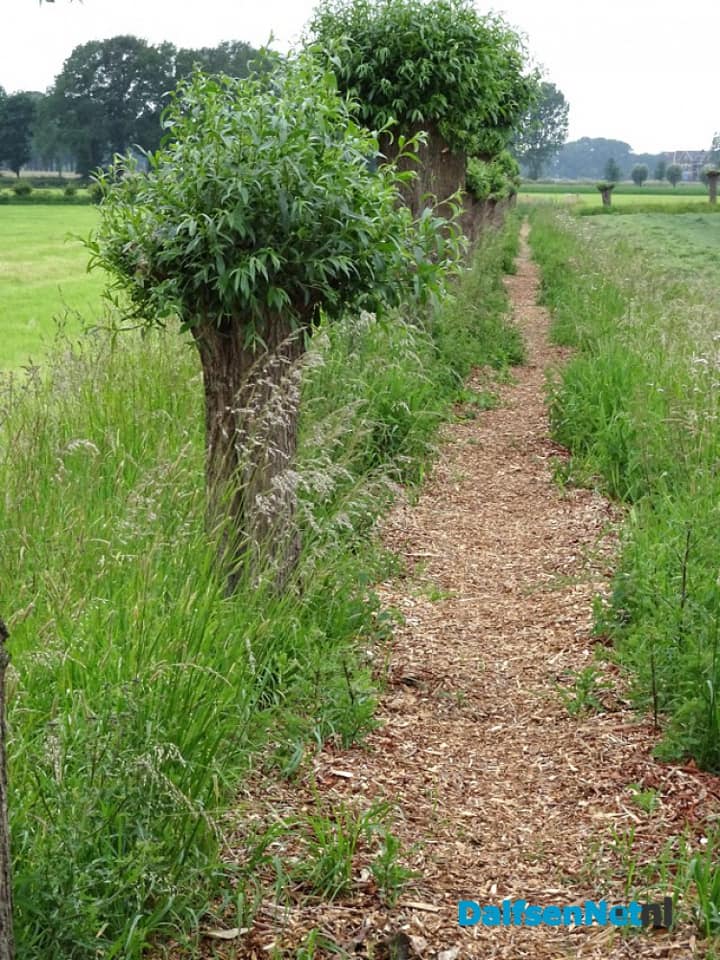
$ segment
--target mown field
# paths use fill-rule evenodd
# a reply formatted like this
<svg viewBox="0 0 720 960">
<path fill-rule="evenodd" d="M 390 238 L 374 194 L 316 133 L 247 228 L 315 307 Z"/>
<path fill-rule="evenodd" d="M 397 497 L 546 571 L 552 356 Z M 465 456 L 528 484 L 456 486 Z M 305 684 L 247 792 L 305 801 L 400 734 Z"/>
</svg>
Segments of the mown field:
<svg viewBox="0 0 720 960">
<path fill-rule="evenodd" d="M 0 205 L 0 243 L 3 253 L 0 263 L 0 369 L 15 369 L 31 360 L 38 361 L 55 335 L 57 328 L 56 319 L 63 323 L 67 332 L 74 335 L 82 328 L 82 318 L 89 323 L 97 322 L 101 315 L 101 295 L 104 283 L 101 273 L 87 273 L 88 252 L 73 235 L 87 236 L 96 220 L 97 210 L 90 206 Z"/>
<path fill-rule="evenodd" d="M 639 188 L 631 182 L 617 184 L 612 195 L 613 209 L 634 208 L 645 205 L 656 207 L 667 205 L 673 208 L 684 205 L 692 209 L 702 210 L 708 207 L 707 190 L 701 183 L 680 183 L 675 189 L 668 183 L 652 181 Z M 519 201 L 533 205 L 549 203 L 553 204 L 570 205 L 584 212 L 588 208 L 602 209 L 601 197 L 594 183 L 534 183 L 525 181 L 520 188 Z"/>
</svg>

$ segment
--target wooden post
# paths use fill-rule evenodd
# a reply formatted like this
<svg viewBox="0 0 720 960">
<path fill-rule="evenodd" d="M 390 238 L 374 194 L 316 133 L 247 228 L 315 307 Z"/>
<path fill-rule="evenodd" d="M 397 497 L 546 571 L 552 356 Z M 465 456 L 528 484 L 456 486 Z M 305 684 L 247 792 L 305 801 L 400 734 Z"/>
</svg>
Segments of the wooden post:
<svg viewBox="0 0 720 960">
<path fill-rule="evenodd" d="M 0 618 L 0 960 L 13 960 L 15 956 L 12 918 L 12 893 L 7 788 L 6 751 L 5 695 L 5 672 L 9 662 L 9 656 L 5 648 L 5 643 L 9 635 L 4 623 Z"/>
</svg>

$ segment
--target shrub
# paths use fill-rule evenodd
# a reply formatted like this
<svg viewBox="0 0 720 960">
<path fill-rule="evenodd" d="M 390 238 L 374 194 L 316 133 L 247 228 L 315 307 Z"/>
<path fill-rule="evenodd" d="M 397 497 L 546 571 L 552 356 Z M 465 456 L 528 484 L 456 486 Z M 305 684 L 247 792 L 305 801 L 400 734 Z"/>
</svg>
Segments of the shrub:
<svg viewBox="0 0 720 960">
<path fill-rule="evenodd" d="M 380 129 L 393 120 L 405 134 L 412 129 L 434 127 L 451 148 L 469 154 L 495 155 L 506 147 L 519 120 L 531 102 L 536 90 L 534 78 L 526 76 L 521 39 L 498 16 L 479 16 L 470 0 L 382 0 L 325 0 L 317 8 L 310 27 L 314 37 L 326 54 L 342 91 L 355 98 L 358 118 L 372 129 Z"/>
<path fill-rule="evenodd" d="M 31 185 L 26 182 L 22 181 L 15 184 L 12 189 L 16 196 L 21 197 L 27 197 L 31 194 L 33 189 Z"/>
<path fill-rule="evenodd" d="M 503 200 L 515 195 L 520 184 L 520 178 L 519 165 L 513 156 L 507 151 L 503 151 L 496 159 L 489 161 L 472 158 L 468 161 L 466 177 L 466 187 L 469 193 L 478 200 Z"/>
</svg>

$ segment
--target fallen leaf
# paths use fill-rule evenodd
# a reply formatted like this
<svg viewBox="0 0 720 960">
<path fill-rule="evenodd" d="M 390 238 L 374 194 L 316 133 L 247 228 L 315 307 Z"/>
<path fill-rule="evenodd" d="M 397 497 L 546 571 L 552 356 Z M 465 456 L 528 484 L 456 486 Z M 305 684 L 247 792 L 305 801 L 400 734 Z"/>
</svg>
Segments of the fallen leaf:
<svg viewBox="0 0 720 960">
<path fill-rule="evenodd" d="M 232 928 L 227 930 L 218 929 L 201 931 L 202 935 L 208 938 L 212 939 L 228 941 L 236 939 L 248 933 L 250 929 L 246 928 Z"/>
<path fill-rule="evenodd" d="M 438 960 L 455 960 L 459 955 L 459 947 L 454 947 L 446 951 L 442 952 L 438 955 Z"/>
<path fill-rule="evenodd" d="M 406 901 L 401 905 L 410 909 L 414 909 L 426 912 L 438 913 L 441 912 L 442 908 L 428 903 L 412 901 Z"/>
</svg>

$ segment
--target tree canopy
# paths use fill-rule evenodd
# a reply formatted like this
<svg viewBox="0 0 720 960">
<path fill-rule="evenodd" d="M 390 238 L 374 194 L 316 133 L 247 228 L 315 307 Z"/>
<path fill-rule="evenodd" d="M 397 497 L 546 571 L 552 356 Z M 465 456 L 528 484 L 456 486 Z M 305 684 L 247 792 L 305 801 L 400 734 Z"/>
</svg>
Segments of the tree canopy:
<svg viewBox="0 0 720 960">
<path fill-rule="evenodd" d="M 631 173 L 631 177 L 634 183 L 640 188 L 648 178 L 649 174 L 649 170 L 647 164 L 637 164 L 633 166 Z"/>
<path fill-rule="evenodd" d="M 567 139 L 569 106 L 563 94 L 554 84 L 547 82 L 540 82 L 537 100 L 525 117 L 520 127 L 513 149 L 516 156 L 527 169 L 531 179 L 537 180 L 548 160 L 554 156 Z"/>
<path fill-rule="evenodd" d="M 8 96 L 0 97 L 0 161 L 6 163 L 9 168 L 18 175 L 31 156 L 32 134 L 37 107 L 37 94 L 20 92 Z"/>
<path fill-rule="evenodd" d="M 135 144 L 144 150 L 155 150 L 162 136 L 161 114 L 178 80 L 188 75 L 196 65 L 208 73 L 225 73 L 235 77 L 246 76 L 256 52 L 250 45 L 239 41 L 222 42 L 218 46 L 195 49 L 177 49 L 171 42 L 154 45 L 132 36 L 119 36 L 79 45 L 71 52 L 48 95 L 34 94 L 37 108 L 32 121 L 32 160 L 46 169 L 72 165 L 84 175 L 109 162 L 115 152 L 123 153 Z"/>
<path fill-rule="evenodd" d="M 174 47 L 168 43 L 155 47 L 133 36 L 118 36 L 107 40 L 90 42 L 74 48 L 56 81 L 53 96 L 54 111 L 64 130 L 64 137 L 78 157 L 81 172 L 87 173 L 104 162 L 115 153 L 125 153 L 131 145 L 137 143 L 150 150 L 158 145 L 161 134 L 159 118 L 164 105 L 163 96 L 174 87 Z"/>
<path fill-rule="evenodd" d="M 260 337 L 267 310 L 285 310 L 296 322 L 311 317 L 318 303 L 331 311 L 360 296 L 366 306 L 376 306 L 379 300 L 397 300 L 419 267 L 405 246 L 414 231 L 407 210 L 395 210 L 395 173 L 370 173 L 366 159 L 377 152 L 377 137 L 354 124 L 331 76 L 305 54 L 295 62 L 277 59 L 271 76 L 258 75 L 240 82 L 225 76 L 214 78 L 195 73 L 174 95 L 164 123 L 169 136 L 163 148 L 150 156 L 148 176 L 137 174 L 129 160 L 118 160 L 106 182 L 110 192 L 103 206 L 96 254 L 128 290 L 142 315 L 153 319 L 175 312 L 190 326 L 203 320 L 218 324 L 239 318 Z"/>
<path fill-rule="evenodd" d="M 434 125 L 451 148 L 472 155 L 492 157 L 501 152 L 511 139 L 518 120 L 528 110 L 537 82 L 526 71 L 522 44 L 517 34 L 498 16 L 479 16 L 470 0 L 323 0 L 311 20 L 310 37 L 327 54 L 341 91 L 355 99 L 357 119 L 372 129 L 379 129 L 394 119 L 403 131 Z"/>
<path fill-rule="evenodd" d="M 554 177 L 572 179 L 598 179 L 603 177 L 607 161 L 612 157 L 622 169 L 630 170 L 634 164 L 646 164 L 652 170 L 662 158 L 660 154 L 634 153 L 629 143 L 612 139 L 583 137 L 578 140 L 569 142 L 563 145 L 557 155 L 547 163 L 548 172 Z"/>
<path fill-rule="evenodd" d="M 677 183 L 681 181 L 682 177 L 682 167 L 678 164 L 670 164 L 666 170 L 666 177 L 673 187 L 676 187 Z"/>
</svg>

